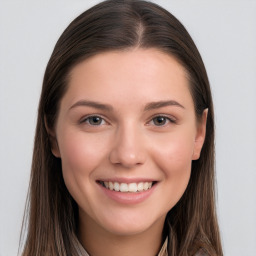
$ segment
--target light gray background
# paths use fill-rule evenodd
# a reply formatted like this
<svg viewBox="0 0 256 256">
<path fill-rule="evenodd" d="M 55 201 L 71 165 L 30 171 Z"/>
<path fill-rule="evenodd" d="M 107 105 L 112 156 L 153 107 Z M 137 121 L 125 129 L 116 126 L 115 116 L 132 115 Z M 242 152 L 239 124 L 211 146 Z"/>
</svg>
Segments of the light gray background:
<svg viewBox="0 0 256 256">
<path fill-rule="evenodd" d="M 256 123 L 256 1 L 250 0 L 193 0 L 154 1 L 165 7 L 181 20 L 193 37 L 205 62 L 212 88 L 215 105 L 217 134 L 216 147 L 217 151 L 218 211 L 225 256 L 256 256 Z M 0 7 L 0 172 L 0 256 L 16 256 L 29 177 L 37 108 L 44 70 L 54 45 L 65 27 L 81 12 L 99 1 L 65 0 L 46 0 L 42 1 L 26 0 L 1 0 Z"/>
</svg>

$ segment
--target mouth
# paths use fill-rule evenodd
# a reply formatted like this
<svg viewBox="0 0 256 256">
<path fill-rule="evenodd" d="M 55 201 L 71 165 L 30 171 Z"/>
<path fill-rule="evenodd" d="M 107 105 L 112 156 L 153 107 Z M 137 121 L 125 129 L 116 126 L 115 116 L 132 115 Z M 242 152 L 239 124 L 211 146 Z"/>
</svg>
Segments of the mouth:
<svg viewBox="0 0 256 256">
<path fill-rule="evenodd" d="M 127 193 L 137 193 L 149 190 L 156 184 L 156 181 L 148 182 L 142 182 L 134 183 L 136 182 L 130 183 L 123 183 L 108 181 L 97 181 L 98 184 L 109 190 L 118 192 Z"/>
</svg>

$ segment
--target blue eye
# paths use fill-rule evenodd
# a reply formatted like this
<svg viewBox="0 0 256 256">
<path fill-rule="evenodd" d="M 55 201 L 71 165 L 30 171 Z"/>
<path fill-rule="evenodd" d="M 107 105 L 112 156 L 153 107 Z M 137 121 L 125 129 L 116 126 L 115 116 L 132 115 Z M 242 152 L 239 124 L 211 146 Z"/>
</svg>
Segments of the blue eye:
<svg viewBox="0 0 256 256">
<path fill-rule="evenodd" d="M 105 123 L 104 119 L 99 116 L 92 116 L 88 117 L 82 121 L 90 125 L 94 126 L 98 126 L 104 124 L 105 124 Z"/>
</svg>

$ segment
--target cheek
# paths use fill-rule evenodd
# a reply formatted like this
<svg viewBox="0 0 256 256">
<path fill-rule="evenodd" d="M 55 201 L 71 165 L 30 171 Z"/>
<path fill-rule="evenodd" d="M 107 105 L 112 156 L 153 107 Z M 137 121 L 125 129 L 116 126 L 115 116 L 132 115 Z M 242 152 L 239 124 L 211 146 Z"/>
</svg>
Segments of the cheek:
<svg viewBox="0 0 256 256">
<path fill-rule="evenodd" d="M 92 178 L 93 172 L 101 162 L 104 154 L 105 154 L 104 149 L 99 147 L 100 143 L 96 140 L 88 136 L 85 137 L 83 133 L 76 132 L 67 132 L 61 136 L 61 140 L 59 144 L 62 166 L 63 176 L 65 183 L 68 189 L 73 196 L 80 191 L 88 190 L 92 184 L 93 180 Z"/>
<path fill-rule="evenodd" d="M 154 160 L 158 167 L 162 172 L 165 183 L 164 189 L 167 196 L 166 199 L 168 202 L 169 210 L 177 203 L 185 191 L 189 181 L 191 172 L 191 167 L 193 151 L 193 140 L 189 137 L 183 136 L 177 137 L 162 141 L 161 146 L 158 144 L 154 151 Z"/>
<path fill-rule="evenodd" d="M 177 143 L 174 143 L 168 147 L 166 147 L 165 155 L 161 155 L 162 157 L 161 161 L 158 163 L 160 164 L 165 176 L 168 181 L 172 183 L 172 187 L 178 192 L 179 190 L 184 191 L 188 183 L 190 177 L 191 169 L 191 163 L 192 151 L 191 147 L 188 147 L 187 143 L 183 141 L 177 141 Z"/>
<path fill-rule="evenodd" d="M 180 174 L 184 172 L 190 171 L 191 163 L 193 155 L 193 149 L 194 145 L 193 136 L 188 136 L 184 135 L 178 136 L 180 135 L 170 136 L 162 140 L 158 140 L 158 143 L 154 149 L 153 147 L 155 158 L 155 162 L 163 168 L 161 168 L 164 172 L 166 176 L 171 176 L 176 174 Z"/>
<path fill-rule="evenodd" d="M 66 136 L 62 136 L 62 139 L 60 143 L 60 153 L 62 161 L 62 168 L 76 173 L 82 172 L 83 173 L 87 173 L 97 167 L 103 154 L 105 154 L 104 149 L 105 148 L 101 148 L 103 143 L 100 143 L 100 140 L 95 140 L 95 137 L 86 136 L 82 133 L 76 132 L 69 132 Z"/>
</svg>

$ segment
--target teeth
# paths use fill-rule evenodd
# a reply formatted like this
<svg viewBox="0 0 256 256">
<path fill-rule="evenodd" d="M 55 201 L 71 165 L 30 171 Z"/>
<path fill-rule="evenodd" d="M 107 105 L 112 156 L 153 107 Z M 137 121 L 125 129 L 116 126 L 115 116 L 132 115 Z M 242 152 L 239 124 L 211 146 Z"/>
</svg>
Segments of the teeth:
<svg viewBox="0 0 256 256">
<path fill-rule="evenodd" d="M 121 183 L 120 187 L 119 188 L 120 191 L 123 192 L 128 192 L 128 184 L 124 183 Z"/>
<path fill-rule="evenodd" d="M 116 191 L 123 192 L 131 192 L 135 193 L 136 192 L 140 192 L 144 190 L 145 191 L 151 188 L 152 186 L 152 182 L 147 182 L 131 183 L 127 184 L 127 183 L 110 182 L 104 181 L 105 182 L 101 182 L 101 183 L 105 188 Z"/>
<path fill-rule="evenodd" d="M 142 191 L 143 191 L 144 187 L 143 182 L 139 182 L 141 183 L 138 183 L 137 188 L 139 192 Z"/>
<path fill-rule="evenodd" d="M 130 183 L 128 186 L 128 191 L 131 192 L 137 192 L 138 188 L 137 189 L 137 184 L 135 183 Z"/>
<path fill-rule="evenodd" d="M 150 187 L 149 186 L 148 182 L 145 182 L 143 185 L 143 189 L 146 190 Z"/>
<path fill-rule="evenodd" d="M 119 191 L 119 186 L 120 188 L 119 183 L 115 182 L 114 185 L 114 189 L 115 191 Z"/>
<path fill-rule="evenodd" d="M 108 183 L 108 186 L 105 186 L 111 190 L 114 190 L 114 184 L 111 182 L 105 182 Z"/>
</svg>

